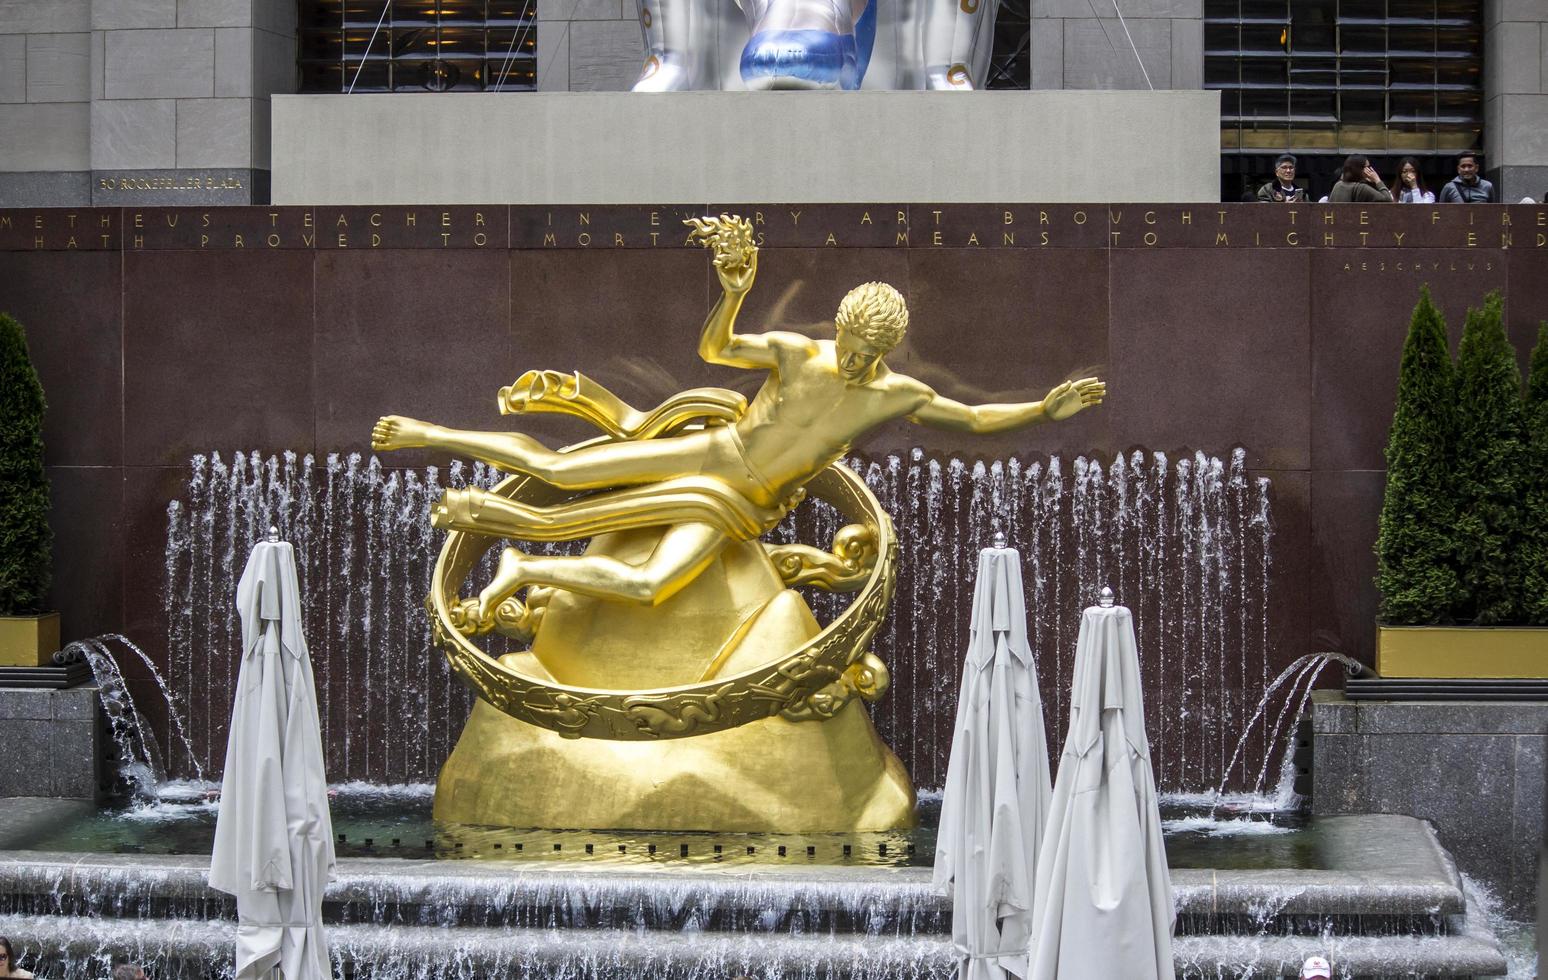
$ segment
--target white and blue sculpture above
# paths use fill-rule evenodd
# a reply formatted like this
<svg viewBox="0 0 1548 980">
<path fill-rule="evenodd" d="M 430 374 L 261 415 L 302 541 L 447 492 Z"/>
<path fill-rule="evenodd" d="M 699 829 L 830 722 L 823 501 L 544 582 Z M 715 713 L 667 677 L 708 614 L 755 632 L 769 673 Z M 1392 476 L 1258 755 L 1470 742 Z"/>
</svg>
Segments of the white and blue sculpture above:
<svg viewBox="0 0 1548 980">
<path fill-rule="evenodd" d="M 998 0 L 735 0 L 739 13 L 729 0 L 637 0 L 646 51 L 644 66 L 633 91 L 646 92 L 729 89 L 796 89 L 969 90 L 981 87 L 988 71 Z"/>
</svg>

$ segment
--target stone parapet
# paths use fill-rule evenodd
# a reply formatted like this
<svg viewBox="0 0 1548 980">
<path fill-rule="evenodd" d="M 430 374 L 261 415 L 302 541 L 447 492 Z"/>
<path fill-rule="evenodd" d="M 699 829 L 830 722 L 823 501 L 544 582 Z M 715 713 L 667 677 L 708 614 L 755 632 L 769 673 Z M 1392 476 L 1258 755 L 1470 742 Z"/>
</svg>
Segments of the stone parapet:
<svg viewBox="0 0 1548 980">
<path fill-rule="evenodd" d="M 0 797 L 47 797 L 77 799 L 95 799 L 99 791 L 101 759 L 101 728 L 98 692 L 95 686 L 80 686 L 63 690 L 0 688 L 0 743 L 7 747 L 0 755 Z"/>
<path fill-rule="evenodd" d="M 1313 807 L 1319 816 L 1364 813 L 1400 813 L 1430 820 L 1461 868 L 1498 884 L 1508 901 L 1525 909 L 1535 904 L 1538 853 L 1544 834 L 1544 770 L 1548 736 L 1548 703 L 1472 702 L 1352 702 L 1338 692 L 1325 691 L 1315 694 L 1313 713 L 1314 738 Z"/>
</svg>

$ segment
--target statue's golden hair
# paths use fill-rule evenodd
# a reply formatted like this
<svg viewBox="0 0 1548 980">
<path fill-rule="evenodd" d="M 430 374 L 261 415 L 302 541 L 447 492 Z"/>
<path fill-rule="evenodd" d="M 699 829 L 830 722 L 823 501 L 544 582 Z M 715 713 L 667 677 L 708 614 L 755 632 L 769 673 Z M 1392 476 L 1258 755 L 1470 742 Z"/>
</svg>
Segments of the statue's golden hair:
<svg viewBox="0 0 1548 980">
<path fill-rule="evenodd" d="M 891 350 L 901 342 L 908 326 L 909 314 L 903 297 L 893 286 L 880 282 L 867 282 L 851 290 L 841 301 L 835 319 L 836 329 L 850 333 L 869 343 Z"/>
</svg>

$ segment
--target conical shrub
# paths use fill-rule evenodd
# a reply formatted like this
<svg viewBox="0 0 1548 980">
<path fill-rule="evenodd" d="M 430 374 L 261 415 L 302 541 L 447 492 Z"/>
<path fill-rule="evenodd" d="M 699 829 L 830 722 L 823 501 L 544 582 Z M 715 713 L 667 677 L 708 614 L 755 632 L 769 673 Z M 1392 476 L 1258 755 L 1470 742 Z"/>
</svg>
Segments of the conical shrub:
<svg viewBox="0 0 1548 980">
<path fill-rule="evenodd" d="M 0 313 L 0 615 L 32 615 L 43 612 L 50 581 L 49 489 L 43 463 L 42 423 L 45 405 L 41 384 L 31 363 L 22 326 L 8 314 Z"/>
<path fill-rule="evenodd" d="M 1529 376 L 1523 412 L 1526 435 L 1525 457 L 1522 468 L 1522 480 L 1521 543 L 1517 550 L 1517 575 L 1521 584 L 1520 610 L 1522 621 L 1532 625 L 1548 626 L 1548 322 L 1542 322 L 1529 365 Z"/>
<path fill-rule="evenodd" d="M 1502 296 L 1496 291 L 1489 294 L 1482 309 L 1468 309 L 1457 362 L 1458 441 L 1456 447 L 1456 556 L 1462 594 L 1455 617 L 1483 626 L 1515 621 L 1520 587 L 1513 574 L 1516 567 L 1514 552 L 1521 540 L 1524 453 L 1521 376 L 1514 351 L 1505 333 Z"/>
<path fill-rule="evenodd" d="M 1396 408 L 1386 451 L 1387 477 L 1377 545 L 1381 618 L 1391 625 L 1425 625 L 1446 620 L 1457 605 L 1459 582 L 1454 562 L 1452 478 L 1456 417 L 1455 381 L 1444 321 L 1425 286 L 1414 312 L 1402 355 Z"/>
</svg>

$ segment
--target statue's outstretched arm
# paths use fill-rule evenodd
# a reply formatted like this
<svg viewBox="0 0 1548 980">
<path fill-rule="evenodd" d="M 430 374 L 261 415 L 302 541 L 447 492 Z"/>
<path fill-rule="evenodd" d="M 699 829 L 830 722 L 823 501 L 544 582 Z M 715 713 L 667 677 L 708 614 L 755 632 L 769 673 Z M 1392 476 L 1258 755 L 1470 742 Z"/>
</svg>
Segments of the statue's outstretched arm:
<svg viewBox="0 0 1548 980">
<path fill-rule="evenodd" d="M 984 434 L 1004 431 L 1039 422 L 1063 420 L 1092 405 L 1100 404 L 1105 394 L 1105 383 L 1094 377 L 1064 383 L 1054 387 L 1042 401 L 1019 403 L 995 403 L 970 406 L 931 392 L 928 401 L 908 416 L 911 421 L 939 428 Z"/>
</svg>

